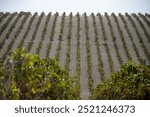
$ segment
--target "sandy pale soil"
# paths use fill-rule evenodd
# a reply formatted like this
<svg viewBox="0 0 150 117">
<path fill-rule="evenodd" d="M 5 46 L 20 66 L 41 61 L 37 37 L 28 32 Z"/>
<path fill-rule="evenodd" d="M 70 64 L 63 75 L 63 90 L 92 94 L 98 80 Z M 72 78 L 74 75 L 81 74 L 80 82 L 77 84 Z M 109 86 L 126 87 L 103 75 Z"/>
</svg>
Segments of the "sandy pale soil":
<svg viewBox="0 0 150 117">
<path fill-rule="evenodd" d="M 96 44 L 95 39 L 95 35 L 92 16 L 88 16 L 88 25 L 89 27 L 88 32 L 90 48 L 90 52 L 92 67 L 91 73 L 93 81 L 94 88 L 100 82 L 102 82 L 100 74 L 98 68 L 99 61 L 98 54 L 100 54 L 103 64 L 104 74 L 106 79 L 110 76 L 111 72 L 108 54 L 106 50 L 106 43 L 109 50 L 113 65 L 113 70 L 118 71 L 121 65 L 120 65 L 116 50 L 114 44 L 116 44 L 119 53 L 124 63 L 128 61 L 126 50 L 123 45 L 125 43 L 131 57 L 135 63 L 139 64 L 139 59 L 135 50 L 136 47 L 140 58 L 145 62 L 142 62 L 146 64 L 150 64 L 150 60 L 148 59 L 148 53 L 150 56 L 150 37 L 149 39 L 150 32 L 150 28 L 144 20 L 140 16 L 139 18 L 145 28 L 146 34 L 140 24 L 135 17 L 131 16 L 137 28 L 137 30 L 135 28 L 128 18 L 124 16 L 125 19 L 130 32 L 133 39 L 129 37 L 129 33 L 127 31 L 123 22 L 120 17 L 117 16 L 118 22 L 123 34 L 124 39 L 124 43 L 121 37 L 117 24 L 112 16 L 109 16 L 110 21 L 113 28 L 114 34 L 116 38 L 116 42 L 113 42 L 113 37 L 112 37 L 110 28 L 108 24 L 108 21 L 105 15 L 102 17 L 107 40 L 105 42 L 102 36 L 102 28 L 100 24 L 99 17 L 95 15 L 96 27 L 98 34 L 98 47 Z M 57 52 L 59 52 L 59 59 L 60 65 L 64 68 L 67 62 L 67 49 L 69 48 L 68 43 L 68 37 L 67 39 L 68 34 L 69 16 L 66 16 L 65 19 L 60 50 L 56 49 L 58 48 L 59 41 L 58 37 L 60 33 L 60 28 L 62 17 L 63 16 L 59 15 L 56 20 L 56 24 L 54 28 L 54 34 L 52 42 L 50 39 L 52 29 L 54 22 L 54 15 L 53 13 L 48 22 L 46 29 L 46 34 L 44 40 L 43 40 L 41 49 L 39 54 L 41 58 L 46 56 L 47 46 L 51 42 L 51 47 L 49 55 L 50 59 L 55 57 Z M 85 20 L 83 14 L 80 18 L 80 66 L 81 70 L 80 79 L 80 91 L 82 99 L 88 99 L 89 95 L 90 95 L 89 84 L 87 56 L 86 40 L 85 29 Z M 32 37 L 34 31 L 37 31 L 31 49 L 30 53 L 35 53 L 41 39 L 42 33 L 44 29 L 44 25 L 46 21 L 47 16 L 45 15 L 42 19 L 37 30 L 36 26 L 40 15 L 36 16 L 31 25 L 31 27 L 25 39 L 22 47 L 27 48 Z M 71 76 L 74 76 L 77 65 L 76 56 L 77 58 L 77 17 L 73 15 L 72 21 L 71 38 L 70 55 L 69 72 Z M 10 29 L 11 25 L 16 21 L 17 15 L 15 15 L 9 22 L 7 27 L 0 33 L 0 44 L 4 38 L 4 43 L 1 47 L 0 52 L 0 58 L 5 53 L 12 40 L 19 29 L 18 29 L 25 15 L 22 15 L 17 22 L 15 26 L 11 31 L 8 39 L 6 39 L 6 34 Z M 24 33 L 28 30 L 28 26 L 32 16 L 30 15 L 24 24 L 22 29 L 18 35 L 11 48 L 8 52 L 7 52 L 9 56 L 9 51 L 14 51 L 23 37 Z M 6 24 L 11 14 L 3 18 L 2 13 L 0 17 L 2 19 L 0 23 L 0 29 Z M 143 46 L 140 42 L 140 38 L 137 34 L 137 32 L 138 31 L 143 42 Z M 145 16 L 149 22 L 150 22 L 150 18 L 147 16 Z M 97 51 L 97 46 L 101 52 L 99 53 Z M 146 47 L 147 55 L 143 47 Z"/>
</svg>

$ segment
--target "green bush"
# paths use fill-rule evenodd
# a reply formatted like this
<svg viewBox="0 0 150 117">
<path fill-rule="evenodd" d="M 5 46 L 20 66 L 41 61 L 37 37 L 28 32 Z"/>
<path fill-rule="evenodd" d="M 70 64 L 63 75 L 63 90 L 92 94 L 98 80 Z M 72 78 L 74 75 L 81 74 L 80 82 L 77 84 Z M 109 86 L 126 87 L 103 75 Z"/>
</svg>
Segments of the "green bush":
<svg viewBox="0 0 150 117">
<path fill-rule="evenodd" d="M 38 55 L 33 55 L 28 53 L 23 49 L 19 49 L 12 53 L 11 52 L 10 58 L 4 68 L 4 66 L 1 61 L 0 72 L 0 78 L 1 82 L 0 87 L 0 95 L 6 98 L 7 99 L 50 99 L 54 100 L 61 99 L 79 99 L 79 93 L 78 93 L 76 88 L 67 71 L 66 71 L 60 67 L 58 63 L 54 59 L 44 58 L 40 59 Z M 10 84 L 9 82 L 10 79 Z"/>
<path fill-rule="evenodd" d="M 4 85 L 2 81 L 4 80 L 4 67 L 1 60 L 0 61 L 0 100 L 3 96 L 4 94 L 5 96 L 5 89 Z"/>
<path fill-rule="evenodd" d="M 91 95 L 90 98 L 91 99 L 95 99 L 99 100 L 103 99 L 103 100 L 107 99 L 114 100 L 118 99 L 132 100 L 141 100 L 150 99 L 150 66 L 142 65 L 137 65 L 134 63 L 130 61 L 129 62 L 125 64 L 122 66 L 120 71 L 112 74 L 110 78 L 108 79 L 103 83 L 98 84 L 98 85 Z"/>
</svg>

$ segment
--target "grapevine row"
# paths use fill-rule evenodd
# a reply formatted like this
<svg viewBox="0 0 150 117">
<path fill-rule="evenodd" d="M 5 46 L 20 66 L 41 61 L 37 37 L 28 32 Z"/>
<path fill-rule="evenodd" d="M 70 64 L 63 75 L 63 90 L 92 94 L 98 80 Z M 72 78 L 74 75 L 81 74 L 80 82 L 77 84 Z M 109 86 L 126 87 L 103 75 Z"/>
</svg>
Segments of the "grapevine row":
<svg viewBox="0 0 150 117">
<path fill-rule="evenodd" d="M 132 14 L 132 15 L 138 22 L 142 28 L 147 38 L 149 43 L 150 43 L 150 34 L 149 36 L 148 32 L 145 27 L 141 20 L 139 18 L 136 14 Z"/>
<path fill-rule="evenodd" d="M 99 45 L 100 45 L 98 39 L 99 39 L 98 36 L 98 32 L 95 18 L 95 15 L 92 13 L 91 15 L 93 20 L 94 34 L 95 42 L 97 51 L 98 59 L 98 68 L 101 78 L 102 81 L 104 81 L 105 76 L 104 69 L 103 66 L 104 68 L 101 54 L 101 51 Z"/>
<path fill-rule="evenodd" d="M 80 93 L 80 76 L 81 72 L 80 71 L 81 69 L 80 64 L 81 60 L 81 56 L 80 53 L 81 55 L 80 44 L 80 14 L 78 13 L 76 14 L 77 20 L 77 31 L 76 35 L 77 37 L 77 45 L 76 56 L 77 54 L 76 61 L 76 68 L 75 72 L 76 70 L 75 81 L 76 85 L 79 93 Z"/>
<path fill-rule="evenodd" d="M 66 59 L 65 64 L 65 68 L 68 72 L 69 71 L 70 61 L 71 45 L 71 41 L 72 27 L 72 16 L 73 18 L 72 13 L 70 13 L 69 18 L 68 30 L 68 34 L 67 38 L 68 38 L 67 46 Z"/>
<path fill-rule="evenodd" d="M 43 17 L 44 17 L 44 14 L 43 11 L 38 19 L 36 26 L 32 35 L 31 39 L 28 44 L 27 49 L 29 51 L 30 51 L 33 44 L 33 42 L 35 38 L 40 24 Z"/>
<path fill-rule="evenodd" d="M 37 13 L 34 13 L 34 14 L 31 18 L 28 25 L 26 30 L 24 34 L 22 39 L 20 41 L 17 47 L 17 48 L 21 48 L 24 43 L 29 32 L 31 28 L 32 24 L 34 20 L 37 15 Z"/>
<path fill-rule="evenodd" d="M 54 18 L 52 28 L 50 34 L 50 39 L 48 44 L 47 44 L 46 57 L 48 57 L 50 53 L 53 39 L 54 37 L 55 28 L 57 20 L 57 18 L 59 14 L 57 12 L 54 16 Z"/>
<path fill-rule="evenodd" d="M 124 63 L 123 62 L 122 58 L 121 57 L 121 53 L 120 55 L 119 49 L 116 42 L 116 38 L 114 33 L 113 26 L 112 27 L 111 22 L 107 13 L 105 13 L 106 19 L 107 17 L 109 27 L 111 34 L 113 40 L 112 41 L 115 48 L 116 53 L 120 64 Z M 126 51 L 127 47 L 126 43 L 124 44 L 125 46 L 124 47 Z M 127 50 L 127 52 L 128 52 L 128 51 Z"/>
<path fill-rule="evenodd" d="M 109 62 L 109 66 L 112 73 L 113 71 L 114 64 L 112 60 L 112 59 L 109 48 L 108 49 L 107 40 L 106 33 L 104 28 L 103 19 L 101 15 L 101 14 L 98 13 L 97 15 L 98 15 L 100 23 L 100 25 L 102 28 L 102 33 L 103 39 L 105 42 L 105 47 L 106 49 Z"/>
<path fill-rule="evenodd" d="M 21 13 L 20 12 L 17 16 L 17 17 L 10 27 L 8 31 L 3 39 L 0 43 L 0 51 L 2 49 L 5 44 L 6 41 L 8 40 L 11 33 L 14 29 L 18 21 L 23 14 Z"/>
<path fill-rule="evenodd" d="M 59 61 L 60 55 L 61 45 L 62 37 L 64 29 L 64 26 L 66 14 L 64 13 L 63 13 L 61 22 L 60 26 L 60 30 L 58 38 L 59 41 L 57 49 L 57 52 L 55 56 L 56 60 Z"/>
<path fill-rule="evenodd" d="M 150 14 L 146 13 L 145 12 L 145 17 L 146 15 L 149 19 L 150 18 Z"/>
<path fill-rule="evenodd" d="M 139 62 L 142 63 L 142 58 L 141 58 L 138 50 L 135 43 L 134 44 L 134 40 L 132 34 L 129 29 L 128 25 L 123 15 L 119 13 L 119 17 L 120 17 L 124 25 L 125 30 L 126 30 L 129 37 L 132 43 L 132 45 L 133 47 Z M 117 25 L 120 27 L 119 24 L 118 20 L 115 21 L 117 21 Z M 118 29 L 122 32 L 124 31 L 121 31 L 121 28 Z M 116 17 L 116 19 L 117 19 L 117 18 Z M 123 34 L 124 33 L 122 33 L 122 34 Z"/>
<path fill-rule="evenodd" d="M 7 20 L 1 27 L 0 32 L 0 36 L 2 34 L 5 29 L 6 29 L 10 22 L 17 14 L 17 12 L 16 12 L 12 14 L 11 14 Z"/>
<path fill-rule="evenodd" d="M 132 60 L 131 56 L 129 52 L 129 50 L 127 46 L 127 43 L 126 43 L 123 31 L 122 31 L 120 26 L 118 20 L 117 16 L 113 13 L 112 15 L 114 19 L 116 24 L 117 24 L 117 28 L 118 28 L 121 39 L 121 40 L 123 44 L 124 49 L 127 56 L 128 60 Z M 123 62 L 122 60 L 121 65 Z"/>
<path fill-rule="evenodd" d="M 11 14 L 9 13 L 5 13 L 7 14 L 2 14 L 0 18 L 0 23 L 9 15 Z"/>
<path fill-rule="evenodd" d="M 150 21 L 145 17 L 147 16 L 142 15 L 144 14 L 139 13 L 138 14 L 145 22 L 148 26 L 149 28 L 150 26 Z"/>
<path fill-rule="evenodd" d="M 21 16 L 22 18 L 23 14 L 21 11 L 17 16 L 16 20 L 14 22 L 9 29 L 9 30 L 6 35 L 6 40 L 10 38 L 9 37 L 11 33 L 15 27 Z"/>
<path fill-rule="evenodd" d="M 16 41 L 19 34 L 22 30 L 26 21 L 30 14 L 26 14 L 22 20 L 19 27 L 17 29 L 15 34 L 12 38 L 6 49 L 5 53 L 3 54 L 2 58 L 3 62 L 5 60 L 13 45 L 15 41 L 15 39 Z M 21 14 L 20 18 L 22 16 Z M 16 23 L 17 23 L 17 22 L 16 21 Z"/>
<path fill-rule="evenodd" d="M 150 62 L 150 54 L 149 54 L 147 49 L 145 45 L 144 44 L 143 39 L 140 34 L 137 28 L 137 27 L 134 22 L 130 15 L 127 13 L 126 14 L 126 15 L 132 24 L 132 25 L 134 28 L 138 37 L 140 44 L 141 42 L 141 47 L 143 48 L 144 52 Z"/>
<path fill-rule="evenodd" d="M 89 26 L 87 16 L 85 12 L 84 14 L 85 25 L 85 29 L 86 43 L 86 49 L 87 57 L 87 61 L 88 69 L 87 67 L 88 79 L 89 79 L 88 82 L 90 91 L 92 91 L 93 87 L 93 82 L 92 73 L 92 69 L 91 56 L 91 52 L 89 38 Z"/>
<path fill-rule="evenodd" d="M 51 14 L 50 12 L 47 16 L 46 21 L 44 25 L 44 27 L 42 33 L 41 38 L 39 42 L 38 46 L 36 50 L 36 54 L 39 54 L 42 46 L 43 44 L 43 42 L 45 38 L 46 32 L 48 25 L 49 20 L 51 16 Z"/>
</svg>

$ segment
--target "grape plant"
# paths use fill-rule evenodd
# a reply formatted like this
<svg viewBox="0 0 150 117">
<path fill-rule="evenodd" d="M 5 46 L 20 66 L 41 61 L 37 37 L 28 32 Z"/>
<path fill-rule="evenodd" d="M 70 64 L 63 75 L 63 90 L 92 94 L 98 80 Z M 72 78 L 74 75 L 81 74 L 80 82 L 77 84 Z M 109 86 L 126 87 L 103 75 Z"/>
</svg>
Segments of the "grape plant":
<svg viewBox="0 0 150 117">
<path fill-rule="evenodd" d="M 54 37 L 55 29 L 56 24 L 58 15 L 59 15 L 58 12 L 54 15 L 54 18 L 52 28 L 50 32 L 50 38 L 48 44 L 47 44 L 46 57 L 50 57 L 49 56 L 51 50 L 52 42 Z"/>
<path fill-rule="evenodd" d="M 143 80 L 144 79 L 149 77 L 148 68 L 150 64 L 150 13 L 132 13 L 118 14 L 112 13 L 110 16 L 108 13 L 100 14 L 101 13 L 96 14 L 92 13 L 89 15 L 86 13 L 82 14 L 78 13 L 74 15 L 72 12 L 68 13 L 64 12 L 60 15 L 58 12 L 54 13 L 50 12 L 46 15 L 43 11 L 41 14 L 21 11 L 20 13 L 14 12 L 13 13 L 7 12 L 0 12 L 0 99 L 61 99 L 59 100 L 68 99 L 143 99 L 149 99 L 147 89 L 149 81 L 150 80 L 146 79 L 147 86 Z M 130 95 L 132 91 L 134 95 Z M 146 93 L 140 93 L 144 91 Z"/>
</svg>

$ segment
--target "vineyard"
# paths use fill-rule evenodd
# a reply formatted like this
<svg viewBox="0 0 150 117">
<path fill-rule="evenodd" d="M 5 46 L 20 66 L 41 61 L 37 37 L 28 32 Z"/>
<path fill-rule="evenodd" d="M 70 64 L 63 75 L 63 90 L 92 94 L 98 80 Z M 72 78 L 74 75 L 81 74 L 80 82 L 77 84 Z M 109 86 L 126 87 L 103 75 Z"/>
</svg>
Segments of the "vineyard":
<svg viewBox="0 0 150 117">
<path fill-rule="evenodd" d="M 141 64 L 150 65 L 150 14 L 146 13 L 146 14 L 137 13 L 139 14 L 113 14 L 109 15 L 106 13 L 103 15 L 99 14 L 101 13 L 88 15 L 86 13 L 82 14 L 82 15 L 78 13 L 74 15 L 71 13 L 67 16 L 65 12 L 61 15 L 58 13 L 52 14 L 51 12 L 46 15 L 43 11 L 40 15 L 37 13 L 32 14 L 29 12 L 0 13 L 0 14 L 0 57 L 4 63 L 8 60 L 10 53 L 18 48 L 25 48 L 29 52 L 34 54 L 38 54 L 42 58 L 47 57 L 51 58 L 55 58 L 65 70 L 69 71 L 72 78 L 78 82 L 78 86 L 80 89 L 81 99 L 87 99 L 91 92 L 96 86 L 99 82 L 102 82 L 107 79 L 110 75 L 112 73 L 119 70 L 122 64 L 123 64 L 130 60 L 134 61 L 137 64 Z"/>
</svg>

